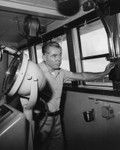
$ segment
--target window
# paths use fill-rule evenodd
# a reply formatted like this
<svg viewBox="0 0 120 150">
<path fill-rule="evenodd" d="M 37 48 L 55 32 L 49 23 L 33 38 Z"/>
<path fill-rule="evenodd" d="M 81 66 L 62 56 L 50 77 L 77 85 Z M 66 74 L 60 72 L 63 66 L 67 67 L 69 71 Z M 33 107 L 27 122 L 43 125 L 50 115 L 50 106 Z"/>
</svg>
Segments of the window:
<svg viewBox="0 0 120 150">
<path fill-rule="evenodd" d="M 62 61 L 61 68 L 68 70 L 70 70 L 69 61 L 68 54 L 68 50 L 66 38 L 66 35 L 61 35 L 63 36 L 60 36 L 51 40 L 56 41 L 61 45 L 62 49 Z M 42 62 L 42 44 L 38 44 L 36 47 L 37 53 L 37 57 L 38 63 Z"/>
<path fill-rule="evenodd" d="M 39 63 L 43 61 L 42 58 L 42 44 L 38 44 L 37 46 L 36 44 L 37 57 L 38 64 Z"/>
<path fill-rule="evenodd" d="M 68 49 L 67 44 L 66 35 L 65 35 L 58 37 L 58 40 L 57 40 L 61 46 L 62 48 L 62 61 L 61 68 L 68 70 L 70 70 L 69 62 L 68 53 Z"/>
<path fill-rule="evenodd" d="M 110 61 L 107 61 L 106 57 L 108 54 L 109 53 L 108 48 L 107 35 L 105 30 L 103 26 L 101 21 L 99 19 L 97 22 L 91 23 L 79 28 L 80 33 L 82 57 L 82 61 L 83 71 L 86 72 L 103 72 L 106 66 L 109 62 Z M 86 82 L 86 84 L 95 85 L 101 85 L 110 86 L 112 85 L 111 80 L 110 82 L 107 75 L 104 79 L 100 79 L 96 81 L 90 82 Z"/>
</svg>

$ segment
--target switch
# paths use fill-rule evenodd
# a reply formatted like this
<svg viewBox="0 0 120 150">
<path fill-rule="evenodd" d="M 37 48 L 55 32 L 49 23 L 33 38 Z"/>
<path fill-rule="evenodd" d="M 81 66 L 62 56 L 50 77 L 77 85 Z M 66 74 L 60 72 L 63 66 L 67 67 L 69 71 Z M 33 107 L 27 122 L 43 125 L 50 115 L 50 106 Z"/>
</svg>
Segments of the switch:
<svg viewBox="0 0 120 150">
<path fill-rule="evenodd" d="M 87 123 L 88 122 L 94 121 L 95 117 L 95 114 L 94 109 L 90 109 L 92 110 L 86 111 L 83 112 L 84 119 Z"/>
<path fill-rule="evenodd" d="M 109 105 L 110 106 L 102 106 L 102 117 L 108 119 L 110 119 L 114 117 L 114 112 L 113 108 Z"/>
</svg>

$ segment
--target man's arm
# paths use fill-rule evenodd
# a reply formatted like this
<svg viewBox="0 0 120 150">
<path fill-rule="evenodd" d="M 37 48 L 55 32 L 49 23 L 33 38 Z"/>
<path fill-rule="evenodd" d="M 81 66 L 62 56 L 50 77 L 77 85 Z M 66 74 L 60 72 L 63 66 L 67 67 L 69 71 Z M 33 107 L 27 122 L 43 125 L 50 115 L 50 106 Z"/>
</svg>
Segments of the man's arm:
<svg viewBox="0 0 120 150">
<path fill-rule="evenodd" d="M 96 80 L 100 78 L 102 78 L 110 72 L 114 67 L 115 66 L 114 63 L 109 63 L 106 67 L 104 72 L 100 72 L 96 73 L 89 72 L 77 73 L 72 73 L 68 74 L 68 79 L 70 80 L 74 80 L 89 81 Z"/>
</svg>

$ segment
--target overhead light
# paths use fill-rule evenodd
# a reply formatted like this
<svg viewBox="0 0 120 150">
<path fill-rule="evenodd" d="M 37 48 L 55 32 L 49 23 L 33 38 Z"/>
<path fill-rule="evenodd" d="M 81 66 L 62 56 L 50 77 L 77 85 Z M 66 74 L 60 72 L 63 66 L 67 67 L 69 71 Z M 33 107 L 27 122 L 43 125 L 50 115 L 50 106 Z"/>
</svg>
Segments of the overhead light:
<svg viewBox="0 0 120 150">
<path fill-rule="evenodd" d="M 70 16 L 74 15 L 79 11 L 80 7 L 80 0 L 54 0 L 56 3 L 58 11 L 62 14 L 66 16 Z"/>
</svg>

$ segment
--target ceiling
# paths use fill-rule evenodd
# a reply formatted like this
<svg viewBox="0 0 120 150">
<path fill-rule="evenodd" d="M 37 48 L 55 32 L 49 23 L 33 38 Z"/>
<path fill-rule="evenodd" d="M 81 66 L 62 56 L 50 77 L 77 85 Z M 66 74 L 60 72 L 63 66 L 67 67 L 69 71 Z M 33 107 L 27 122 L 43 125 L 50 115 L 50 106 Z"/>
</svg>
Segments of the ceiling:
<svg viewBox="0 0 120 150">
<path fill-rule="evenodd" d="M 65 16 L 58 12 L 57 5 L 56 5 L 57 0 L 0 0 L 0 44 L 1 44 L 12 47 L 18 48 L 22 46 L 27 43 L 27 41 L 24 35 L 23 24 L 24 26 L 24 18 L 25 20 L 26 16 L 31 15 L 39 18 L 40 24 L 42 28 L 43 29 L 47 29 L 47 27 L 51 25 L 53 22 L 57 21 L 59 22 L 64 21 L 69 18 Z M 88 0 L 79 0 L 80 2 L 81 3 L 82 3 Z"/>
<path fill-rule="evenodd" d="M 0 9 L 0 41 L 5 44 L 11 45 L 16 47 L 20 47 L 18 46 L 25 43 L 23 42 L 26 42 L 26 40 L 23 35 L 24 35 L 23 24 L 24 26 L 24 20 L 27 15 L 28 14 L 23 14 L 17 13 L 6 11 L 1 11 Z M 45 27 L 51 23 L 56 19 L 52 18 L 54 19 L 50 18 L 50 19 L 42 17 L 39 17 L 40 23 L 42 27 Z"/>
<path fill-rule="evenodd" d="M 54 21 L 54 24 L 57 20 L 58 24 L 64 21 L 73 20 L 73 18 L 69 16 L 65 16 L 58 12 L 57 4 L 58 0 L 0 0 L 0 44 L 1 44 L 12 47 L 18 48 L 22 46 L 27 43 L 27 41 L 24 35 L 24 29 L 23 31 L 24 22 L 25 18 L 29 15 L 36 17 L 39 19 L 41 27 L 42 27 L 42 31 L 41 35 L 43 32 L 45 33 L 43 29 L 46 29 L 46 32 L 48 32 L 50 27 L 54 30 L 55 28 L 56 27 L 52 26 Z M 83 13 L 80 9 L 77 15 L 76 14 L 74 15 L 80 17 L 82 13 L 82 15 L 86 13 L 87 12 Z M 87 0 L 79 0 L 80 4 L 81 4 L 87 1 L 88 3 L 89 1 Z M 104 4 L 107 0 L 96 0 Z M 74 5 L 75 0 L 68 0 L 71 1 Z M 67 7 L 64 8 L 68 8 L 68 12 L 70 10 L 67 5 Z M 75 9 L 74 7 L 73 5 L 73 9 Z M 57 28 L 57 24 L 55 24 L 56 26 Z"/>
<path fill-rule="evenodd" d="M 57 11 L 56 6 L 56 2 L 53 0 L 0 0 L 0 43 L 5 45 L 18 48 L 18 47 L 22 45 L 27 41 L 25 37 L 22 35 L 24 31 L 23 29 L 23 25 L 25 17 L 29 15 L 36 16 L 39 18 L 42 28 L 45 28 L 50 24 L 57 20 L 61 20 L 66 18 L 66 17 L 62 15 Z"/>
</svg>

